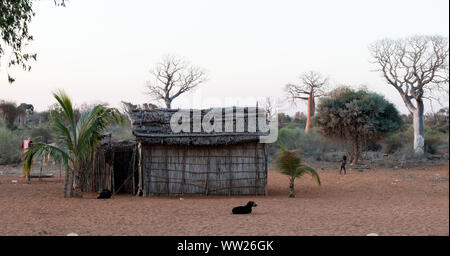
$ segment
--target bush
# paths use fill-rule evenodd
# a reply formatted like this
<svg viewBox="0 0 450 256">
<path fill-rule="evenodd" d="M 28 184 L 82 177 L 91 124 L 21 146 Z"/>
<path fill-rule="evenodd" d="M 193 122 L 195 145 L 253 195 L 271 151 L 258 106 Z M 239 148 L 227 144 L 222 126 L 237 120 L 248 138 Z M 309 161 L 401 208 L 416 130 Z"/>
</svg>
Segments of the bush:
<svg viewBox="0 0 450 256">
<path fill-rule="evenodd" d="M 388 154 L 391 154 L 396 152 L 402 149 L 402 148 L 405 143 L 405 139 L 398 134 L 394 134 L 385 139 L 385 143 L 384 152 Z"/>
<path fill-rule="evenodd" d="M 405 124 L 400 130 L 390 135 L 382 140 L 383 148 L 384 153 L 391 154 L 400 151 L 405 147 L 411 147 L 412 149 L 412 144 L 414 139 L 413 130 L 413 126 L 408 124 Z"/>
<path fill-rule="evenodd" d="M 434 135 L 427 135 L 429 136 L 425 136 L 425 142 L 424 140 L 425 148 L 425 152 L 429 153 L 430 154 L 434 154 L 436 153 L 438 148 L 441 143 L 441 139 L 438 136 Z"/>
<path fill-rule="evenodd" d="M 334 143 L 328 139 L 325 138 L 319 133 L 317 128 L 312 128 L 307 135 L 304 130 L 304 127 L 294 126 L 291 124 L 279 130 L 278 139 L 280 141 L 289 149 L 298 149 L 304 156 L 313 157 L 317 161 L 323 160 L 323 155 L 325 152 L 334 151 L 336 147 Z M 273 150 L 269 150 L 270 154 L 275 154 L 279 151 L 275 147 L 277 147 L 276 142 Z"/>
<path fill-rule="evenodd" d="M 383 147 L 374 140 L 368 140 L 363 144 L 364 146 L 363 150 L 366 151 L 368 151 L 379 152 L 382 148 Z"/>
<path fill-rule="evenodd" d="M 4 127 L 0 127 L 0 164 L 8 164 L 19 163 L 21 159 L 21 139 L 18 135 Z"/>
<path fill-rule="evenodd" d="M 413 125 L 408 125 L 410 126 L 404 127 L 403 131 L 398 132 L 391 135 L 383 140 L 384 147 L 383 148 L 385 153 L 391 154 L 402 150 L 407 147 L 412 149 L 413 147 L 414 136 Z M 437 129 L 433 129 L 430 127 L 425 127 L 425 152 L 431 154 L 435 154 L 439 148 L 445 147 L 448 143 L 448 136 L 442 133 Z"/>
<path fill-rule="evenodd" d="M 15 103 L 11 102 L 0 101 L 0 109 L 3 114 L 4 122 L 6 126 L 10 129 L 14 129 L 15 127 L 15 121 L 19 114 L 20 114 Z"/>
<path fill-rule="evenodd" d="M 36 140 L 36 138 L 40 137 L 40 141 L 45 143 L 49 143 L 53 140 L 53 136 L 51 130 L 45 127 L 37 127 L 31 129 L 30 135 L 32 139 L 32 140 Z"/>
</svg>

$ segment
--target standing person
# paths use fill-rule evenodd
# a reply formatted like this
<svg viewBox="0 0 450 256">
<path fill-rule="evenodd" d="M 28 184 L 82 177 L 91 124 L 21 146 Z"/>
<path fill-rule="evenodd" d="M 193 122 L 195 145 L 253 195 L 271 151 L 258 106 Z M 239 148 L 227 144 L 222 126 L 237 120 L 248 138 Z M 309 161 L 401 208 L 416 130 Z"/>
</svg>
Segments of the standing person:
<svg viewBox="0 0 450 256">
<path fill-rule="evenodd" d="M 346 168 L 345 168 L 347 157 L 344 155 L 341 161 L 340 174 L 342 174 L 342 170 L 344 170 L 344 176 L 346 173 Z"/>
</svg>

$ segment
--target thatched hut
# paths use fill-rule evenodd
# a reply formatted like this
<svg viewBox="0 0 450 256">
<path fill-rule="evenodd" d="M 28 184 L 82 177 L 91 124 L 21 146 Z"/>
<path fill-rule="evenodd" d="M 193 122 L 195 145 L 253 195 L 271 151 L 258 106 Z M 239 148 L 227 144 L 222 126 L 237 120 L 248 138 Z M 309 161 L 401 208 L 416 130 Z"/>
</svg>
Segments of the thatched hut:
<svg viewBox="0 0 450 256">
<path fill-rule="evenodd" d="M 267 134 L 262 126 L 266 125 L 265 112 L 260 108 L 235 108 L 198 110 L 140 109 L 132 110 L 129 114 L 137 144 L 138 166 L 138 189 L 144 196 L 163 195 L 267 195 L 267 157 L 265 145 L 259 142 L 259 137 Z M 260 122 L 262 116 L 263 122 Z"/>
</svg>

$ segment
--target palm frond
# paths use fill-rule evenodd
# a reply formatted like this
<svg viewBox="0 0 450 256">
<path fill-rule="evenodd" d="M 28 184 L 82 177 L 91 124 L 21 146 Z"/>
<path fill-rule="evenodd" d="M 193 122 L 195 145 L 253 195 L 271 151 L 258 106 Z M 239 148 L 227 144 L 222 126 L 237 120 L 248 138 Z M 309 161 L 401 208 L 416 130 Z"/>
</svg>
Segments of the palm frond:
<svg viewBox="0 0 450 256">
<path fill-rule="evenodd" d="M 74 150 L 81 155 L 87 155 L 92 148 L 92 146 L 96 144 L 97 139 L 100 135 L 100 131 L 101 127 L 98 127 L 97 123 L 101 117 L 99 115 L 99 106 L 95 106 L 94 108 L 87 112 L 83 113 L 78 121 L 76 128 L 76 132 L 78 136 L 77 148 Z"/>
<path fill-rule="evenodd" d="M 117 109 L 113 108 L 108 108 L 102 105 L 97 105 L 89 111 L 84 113 L 80 118 L 79 122 L 77 123 L 77 127 L 76 131 L 78 135 L 77 151 L 81 154 L 87 154 L 92 151 L 101 136 L 110 124 L 114 121 L 118 123 L 124 123 L 124 118 Z"/>
<path fill-rule="evenodd" d="M 319 185 L 321 185 L 321 182 L 318 173 L 311 167 L 305 164 L 301 156 L 299 156 L 299 150 L 287 150 L 281 142 L 280 147 L 281 151 L 279 152 L 277 157 L 275 160 L 279 168 L 281 173 L 289 176 L 292 178 L 298 178 L 302 176 L 306 173 L 308 173 L 316 180 Z"/>
<path fill-rule="evenodd" d="M 45 154 L 50 156 L 51 157 L 57 162 L 62 162 L 67 168 L 69 163 L 70 157 L 69 159 L 69 154 L 62 149 L 59 148 L 55 146 L 39 142 L 33 142 L 31 147 L 28 148 L 25 153 L 25 159 L 24 157 L 25 167 L 25 168 L 30 170 L 33 159 L 34 158 L 42 156 Z"/>
<path fill-rule="evenodd" d="M 62 90 L 58 90 L 58 91 L 53 93 L 54 98 L 56 99 L 63 110 L 64 115 L 68 122 L 73 126 L 75 125 L 75 115 L 73 110 L 73 106 L 71 101 L 67 94 Z"/>
<path fill-rule="evenodd" d="M 321 185 L 321 181 L 319 176 L 315 169 L 305 164 L 300 167 L 301 168 L 303 173 L 309 173 L 312 177 L 317 182 L 319 186 Z"/>
<path fill-rule="evenodd" d="M 302 161 L 301 157 L 298 156 L 298 151 L 289 151 L 283 148 L 282 148 L 278 155 L 276 159 L 276 161 L 282 173 L 291 176 L 297 176 L 296 171 L 300 165 L 301 165 Z"/>
<path fill-rule="evenodd" d="M 66 146 L 69 150 L 73 150 L 74 148 L 73 144 L 74 145 L 72 136 L 69 130 L 60 120 L 57 119 L 53 120 L 52 119 L 54 129 L 57 134 L 58 139 L 63 140 Z"/>
</svg>

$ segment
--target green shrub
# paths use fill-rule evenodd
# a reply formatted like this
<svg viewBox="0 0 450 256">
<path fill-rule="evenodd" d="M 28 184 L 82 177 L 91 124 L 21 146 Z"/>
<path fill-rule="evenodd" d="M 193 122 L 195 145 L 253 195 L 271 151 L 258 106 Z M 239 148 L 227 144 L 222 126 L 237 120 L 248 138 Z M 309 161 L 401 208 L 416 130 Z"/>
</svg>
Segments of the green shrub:
<svg viewBox="0 0 450 256">
<path fill-rule="evenodd" d="M 382 148 L 382 146 L 374 140 L 369 139 L 368 141 L 364 142 L 363 143 L 363 149 L 364 151 L 368 151 L 379 152 Z"/>
<path fill-rule="evenodd" d="M 20 162 L 21 158 L 21 138 L 16 134 L 5 127 L 0 127 L 0 164 L 11 164 Z"/>
<path fill-rule="evenodd" d="M 36 128 L 32 128 L 30 134 L 31 138 L 34 140 L 39 137 L 42 138 L 39 140 L 45 143 L 49 143 L 53 140 L 53 136 L 51 131 L 49 128 L 45 127 L 34 127 Z"/>
<path fill-rule="evenodd" d="M 403 145 L 405 145 L 405 141 L 404 137 L 401 136 L 401 134 L 393 134 L 384 140 L 385 145 L 384 150 L 385 153 L 390 154 L 394 153 L 402 149 Z"/>
<path fill-rule="evenodd" d="M 319 161 L 321 161 L 316 159 L 322 159 L 321 154 L 334 150 L 336 148 L 333 142 L 325 138 L 318 132 L 317 128 L 312 128 L 307 135 L 303 128 L 298 126 L 293 126 L 289 125 L 279 130 L 278 138 L 287 148 L 292 149 L 297 149 L 301 151 L 303 155 L 312 157 Z"/>
<path fill-rule="evenodd" d="M 435 135 L 427 135 L 426 134 L 424 143 L 425 145 L 425 152 L 429 153 L 430 154 L 434 154 L 436 153 L 438 148 L 441 143 L 441 138 Z"/>
<path fill-rule="evenodd" d="M 405 147 L 412 147 L 412 142 L 413 144 L 414 137 L 413 132 L 414 134 L 413 126 L 409 124 L 407 124 L 404 126 L 398 131 L 388 136 L 381 141 L 383 145 L 383 151 L 388 154 L 391 154 L 397 152 L 401 150 Z"/>
</svg>

